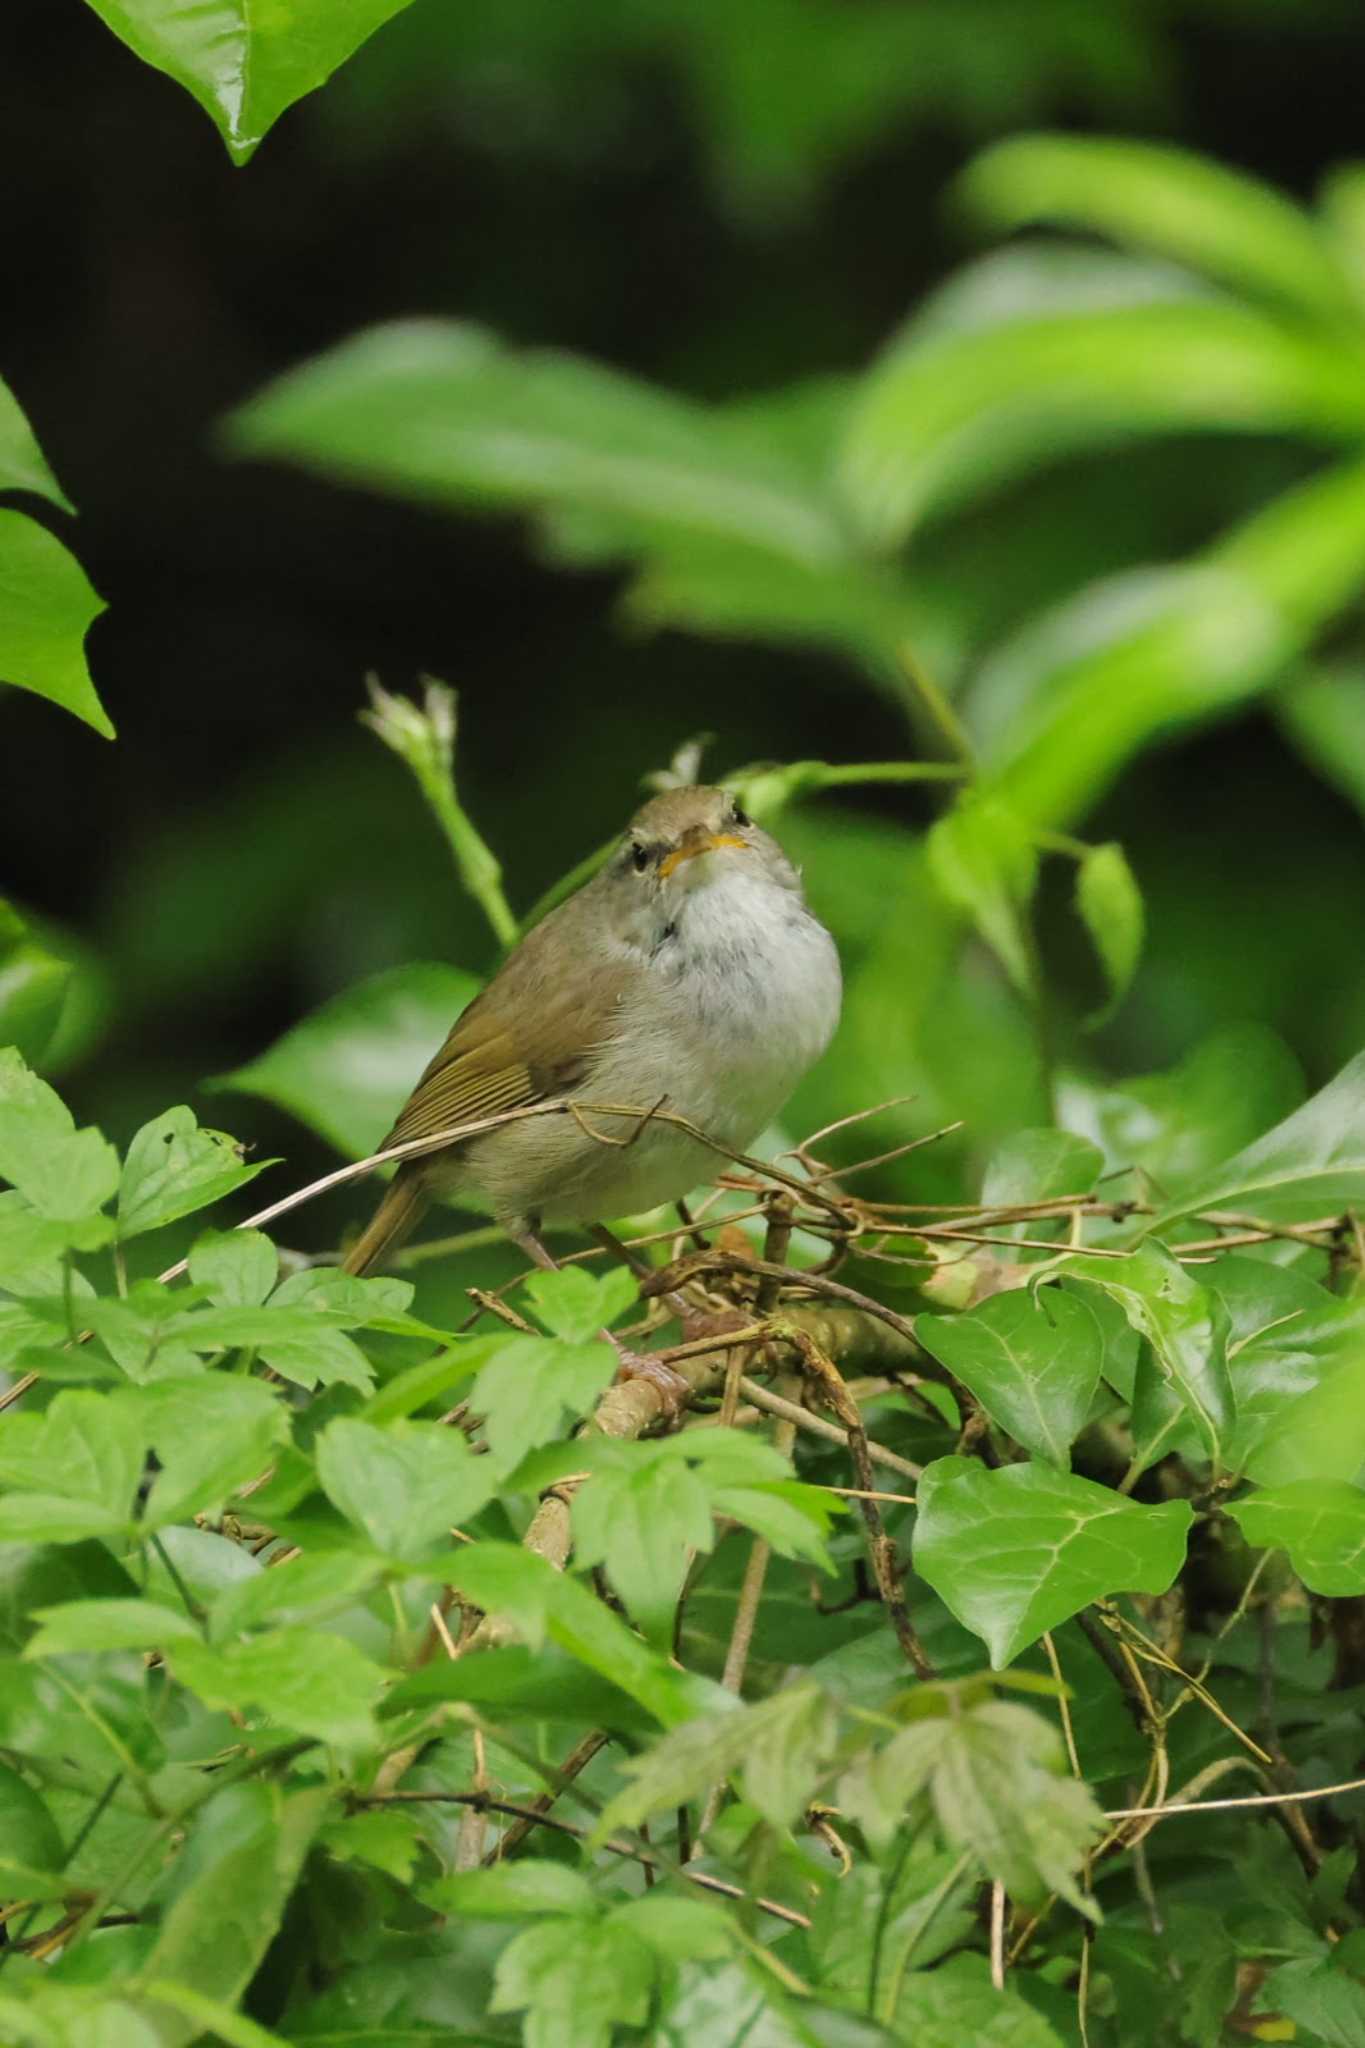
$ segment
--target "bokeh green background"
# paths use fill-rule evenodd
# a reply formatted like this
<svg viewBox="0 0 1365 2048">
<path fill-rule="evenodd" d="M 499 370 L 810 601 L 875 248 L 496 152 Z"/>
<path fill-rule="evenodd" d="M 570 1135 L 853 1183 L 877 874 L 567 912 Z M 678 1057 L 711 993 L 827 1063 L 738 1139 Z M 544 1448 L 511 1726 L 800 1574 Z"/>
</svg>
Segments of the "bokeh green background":
<svg viewBox="0 0 1365 2048">
<path fill-rule="evenodd" d="M 999 242 L 951 201 L 955 178 L 992 141 L 1035 127 L 1176 141 L 1309 200 L 1326 172 L 1358 154 L 1365 20 L 1347 0 L 942 1 L 914 5 L 712 0 L 515 0 L 491 10 L 418 0 L 282 122 L 241 172 L 185 93 L 139 63 L 73 0 L 12 0 L 0 22 L 7 293 L 0 360 L 81 517 L 66 533 L 110 607 L 90 635 L 91 670 L 121 736 L 112 746 L 37 699 L 7 691 L 0 706 L 0 885 L 86 962 L 60 1076 L 74 1107 L 122 1141 L 142 1118 L 183 1096 L 307 1175 L 333 1155 L 267 1104 L 195 1092 L 362 976 L 417 958 L 485 969 L 493 948 L 401 766 L 356 724 L 368 668 L 399 689 L 432 671 L 461 691 L 460 786 L 522 907 L 625 818 L 644 775 L 701 731 L 715 772 L 755 759 L 889 760 L 943 747 L 912 701 L 830 646 L 643 625 L 621 612 L 622 574 L 610 562 L 567 572 L 515 518 L 474 519 L 220 452 L 215 423 L 280 372 L 383 318 L 431 314 L 480 321 L 516 344 L 569 349 L 711 402 L 775 398 L 813 436 L 925 296 Z M 1268 684 L 1139 748 L 1071 828 L 1124 843 L 1148 903 L 1149 942 L 1133 994 L 1098 1035 L 1078 1027 L 1101 993 L 1061 860 L 1046 867 L 1039 914 L 1056 1052 L 1076 1089 L 1169 1066 L 1230 1025 L 1270 1026 L 1317 1085 L 1365 1041 L 1365 857 L 1353 789 L 1365 788 L 1365 696 L 1348 686 L 1326 755 L 1283 710 L 1308 663 L 1287 659 Z M 1325 462 L 1323 443 L 1267 408 L 1234 432 L 1080 437 L 895 548 L 922 654 L 990 734 L 992 656 L 1024 622 L 1117 572 L 1187 559 Z M 988 953 L 946 931 L 919 857 L 943 791 L 893 788 L 810 798 L 782 820 L 858 984 L 841 1051 L 793 1111 L 795 1125 L 914 1091 L 907 1128 L 964 1116 L 973 1144 L 915 1182 L 935 1192 L 1009 1128 L 1043 1118 L 1033 1025 Z M 1350 667 L 1361 643 L 1353 598 L 1315 636 L 1316 655 Z M 325 1241 L 354 1202 L 320 1213 L 307 1232 Z"/>
</svg>

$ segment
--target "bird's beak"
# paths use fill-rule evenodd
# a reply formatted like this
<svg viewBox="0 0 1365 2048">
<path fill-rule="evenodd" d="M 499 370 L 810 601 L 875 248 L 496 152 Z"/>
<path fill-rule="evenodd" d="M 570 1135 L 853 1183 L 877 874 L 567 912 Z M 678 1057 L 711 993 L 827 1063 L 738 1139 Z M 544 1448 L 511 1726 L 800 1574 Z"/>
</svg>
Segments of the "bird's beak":
<svg viewBox="0 0 1365 2048">
<path fill-rule="evenodd" d="M 660 862 L 659 873 L 661 879 L 669 876 L 683 863 L 704 854 L 724 848 L 736 848 L 744 851 L 745 841 L 731 834 L 710 834 L 702 832 L 688 837 L 684 843 Z"/>
</svg>

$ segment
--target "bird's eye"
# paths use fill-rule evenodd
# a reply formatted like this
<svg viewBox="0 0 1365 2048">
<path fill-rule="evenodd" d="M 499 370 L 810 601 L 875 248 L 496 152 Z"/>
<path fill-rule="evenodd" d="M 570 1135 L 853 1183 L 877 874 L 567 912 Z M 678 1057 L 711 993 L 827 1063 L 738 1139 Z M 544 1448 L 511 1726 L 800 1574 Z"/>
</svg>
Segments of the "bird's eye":
<svg viewBox="0 0 1365 2048">
<path fill-rule="evenodd" d="M 737 803 L 732 806 L 732 822 L 741 829 L 749 826 L 751 822 L 750 818 Z"/>
<path fill-rule="evenodd" d="M 631 856 L 634 868 L 637 873 L 643 872 L 648 866 L 650 857 L 648 848 L 641 843 L 637 842 L 632 845 Z"/>
</svg>

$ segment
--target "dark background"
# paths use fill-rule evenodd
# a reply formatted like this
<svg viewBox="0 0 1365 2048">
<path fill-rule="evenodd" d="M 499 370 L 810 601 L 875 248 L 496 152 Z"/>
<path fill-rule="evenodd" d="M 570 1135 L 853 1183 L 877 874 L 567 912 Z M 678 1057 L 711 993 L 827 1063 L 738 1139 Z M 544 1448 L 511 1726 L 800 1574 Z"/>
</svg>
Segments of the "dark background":
<svg viewBox="0 0 1365 2048">
<path fill-rule="evenodd" d="M 120 734 L 113 746 L 31 695 L 4 693 L 0 889 L 88 949 L 94 999 L 62 1085 L 114 1135 L 257 1050 L 328 993 L 415 955 L 482 965 L 489 946 L 399 765 L 355 724 L 367 668 L 399 688 L 430 670 L 461 690 L 460 783 L 522 906 L 626 815 L 642 775 L 698 729 L 718 733 L 715 768 L 757 756 L 865 759 L 906 753 L 902 722 L 834 659 L 669 634 L 633 638 L 612 620 L 613 580 L 543 568 L 516 524 L 466 521 L 215 455 L 214 421 L 274 374 L 373 320 L 419 312 L 480 319 L 519 342 L 574 348 L 694 394 L 724 398 L 859 366 L 971 245 L 943 202 L 949 179 L 991 137 L 1041 124 L 1177 139 L 1307 196 L 1326 168 L 1361 151 L 1365 16 L 1350 0 L 1181 4 L 732 5 L 511 0 L 480 23 L 444 0 L 416 0 L 322 90 L 288 111 L 244 171 L 182 89 L 137 61 L 78 0 L 11 0 L 0 15 L 0 216 L 6 286 L 0 360 L 80 518 L 40 512 L 74 546 L 109 608 L 90 635 L 92 675 Z M 1339 963 L 1365 903 L 1358 817 L 1296 761 L 1268 719 L 1252 716 L 1147 755 L 1086 830 L 1124 837 L 1151 902 L 1153 945 L 1136 997 L 1103 1046 L 1115 1072 L 1164 1064 L 1217 1024 L 1252 1015 L 1278 1026 L 1318 1081 L 1365 1036 L 1360 995 L 1343 995 Z M 1292 451 L 1204 443 L 1131 458 L 1138 493 L 1147 463 L 1190 463 L 1191 500 L 1157 537 L 1174 554 L 1217 527 L 1223 476 L 1295 474 Z M 305 1165 L 324 1158 L 266 1110 L 233 1102 L 231 1119 Z M 862 808 L 919 823 L 934 814 L 927 797 L 881 793 Z M 1061 977 L 1089 972 L 1049 898 Z M 1222 927 L 1219 957 L 1203 958 L 1200 918 Z M 992 513 L 975 514 L 988 570 Z"/>
</svg>

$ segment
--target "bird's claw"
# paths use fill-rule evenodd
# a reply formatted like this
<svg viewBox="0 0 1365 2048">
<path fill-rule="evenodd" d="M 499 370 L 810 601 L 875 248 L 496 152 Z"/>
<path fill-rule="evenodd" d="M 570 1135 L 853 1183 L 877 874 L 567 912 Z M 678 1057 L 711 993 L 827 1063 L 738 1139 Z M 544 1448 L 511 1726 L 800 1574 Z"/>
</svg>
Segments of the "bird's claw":
<svg viewBox="0 0 1365 2048">
<path fill-rule="evenodd" d="M 692 1391 L 690 1380 L 666 1363 L 648 1354 L 635 1352 L 618 1345 L 619 1370 L 618 1380 L 643 1380 L 655 1389 L 664 1415 L 670 1422 L 676 1421 L 690 1398 Z"/>
</svg>

